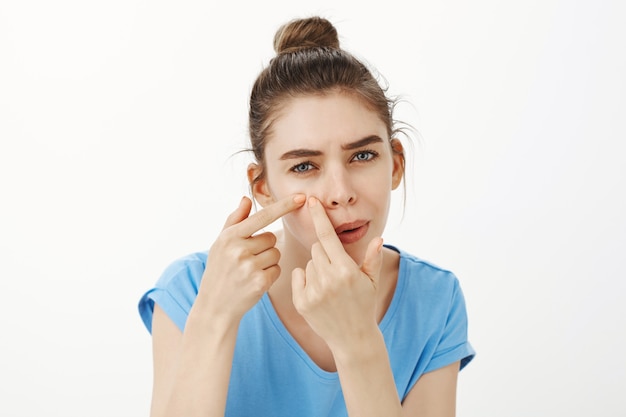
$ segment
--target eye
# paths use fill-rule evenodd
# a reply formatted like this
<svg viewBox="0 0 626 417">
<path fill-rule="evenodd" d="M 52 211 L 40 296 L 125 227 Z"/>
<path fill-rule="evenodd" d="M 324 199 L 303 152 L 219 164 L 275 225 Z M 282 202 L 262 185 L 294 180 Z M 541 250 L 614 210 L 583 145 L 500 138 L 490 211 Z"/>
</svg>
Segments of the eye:
<svg viewBox="0 0 626 417">
<path fill-rule="evenodd" d="M 358 162 L 363 162 L 371 160 L 377 157 L 378 153 L 374 151 L 368 150 L 364 150 L 358 152 L 354 155 L 352 160 Z"/>
<path fill-rule="evenodd" d="M 309 162 L 303 162 L 293 166 L 290 170 L 291 171 L 295 173 L 305 173 L 309 171 L 314 168 L 312 164 Z"/>
</svg>

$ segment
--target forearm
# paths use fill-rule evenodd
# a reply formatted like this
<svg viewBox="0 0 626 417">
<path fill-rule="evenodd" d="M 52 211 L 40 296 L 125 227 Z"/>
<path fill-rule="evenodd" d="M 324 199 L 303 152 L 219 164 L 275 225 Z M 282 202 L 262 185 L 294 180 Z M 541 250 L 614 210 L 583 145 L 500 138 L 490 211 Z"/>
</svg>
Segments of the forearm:
<svg viewBox="0 0 626 417">
<path fill-rule="evenodd" d="M 402 408 L 393 377 L 387 350 L 382 335 L 377 327 L 372 333 L 356 343 L 333 349 L 336 364 L 349 417 L 393 417 L 402 415 Z"/>
<path fill-rule="evenodd" d="M 228 388 L 238 327 L 238 323 L 205 319 L 206 315 L 200 313 L 201 308 L 194 306 L 191 311 L 183 334 L 181 350 L 176 374 L 164 416 L 209 417 L 224 417 Z"/>
</svg>

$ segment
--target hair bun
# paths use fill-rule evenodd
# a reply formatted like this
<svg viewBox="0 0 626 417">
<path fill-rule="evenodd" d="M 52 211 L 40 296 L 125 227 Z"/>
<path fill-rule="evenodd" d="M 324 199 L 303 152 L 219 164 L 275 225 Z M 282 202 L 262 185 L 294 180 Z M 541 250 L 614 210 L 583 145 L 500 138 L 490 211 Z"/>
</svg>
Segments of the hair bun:
<svg viewBox="0 0 626 417">
<path fill-rule="evenodd" d="M 274 39 L 274 50 L 279 54 L 305 48 L 324 47 L 339 49 L 339 43 L 337 31 L 333 25 L 326 19 L 319 17 L 309 17 L 311 18 L 298 19 L 292 20 L 281 27 L 276 33 Z"/>
</svg>

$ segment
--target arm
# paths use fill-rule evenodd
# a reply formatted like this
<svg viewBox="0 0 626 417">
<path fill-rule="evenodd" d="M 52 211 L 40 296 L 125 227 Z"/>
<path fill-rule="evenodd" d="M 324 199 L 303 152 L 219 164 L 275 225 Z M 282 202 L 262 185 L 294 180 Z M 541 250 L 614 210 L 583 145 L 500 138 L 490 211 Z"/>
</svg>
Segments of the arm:
<svg viewBox="0 0 626 417">
<path fill-rule="evenodd" d="M 398 417 L 402 415 L 402 410 L 383 337 L 377 327 L 368 338 L 355 345 L 353 349 L 335 348 L 333 352 L 349 416 L 354 417 Z"/>
<path fill-rule="evenodd" d="M 384 340 L 377 323 L 375 314 L 376 294 L 382 260 L 382 239 L 376 238 L 369 243 L 361 266 L 357 265 L 346 253 L 321 205 L 312 199 L 308 205 L 319 241 L 312 246 L 311 259 L 304 270 L 296 268 L 292 274 L 293 303 L 315 332 L 323 338 L 332 352 L 340 379 L 348 413 L 352 417 L 391 417 L 395 416 L 446 417 L 454 416 L 458 362 L 423 375 L 414 386 L 402 405 L 398 396 Z"/>
<path fill-rule="evenodd" d="M 202 315 L 194 305 L 187 322 L 184 335 L 178 328 L 156 304 L 153 319 L 153 350 L 154 378 L 151 409 L 151 417 L 176 415 L 195 416 L 223 416 L 225 407 L 237 329 L 236 325 L 224 326 L 214 325 L 202 319 Z"/>
<path fill-rule="evenodd" d="M 454 417 L 456 412 L 456 395 L 457 381 L 460 363 L 458 361 L 442 368 L 426 373 L 421 376 L 403 401 L 403 416 L 407 417 L 411 416 L 430 417 Z"/>
<path fill-rule="evenodd" d="M 456 391 L 459 368 L 459 361 L 422 375 L 406 397 L 400 406 L 382 334 L 378 332 L 380 337 L 374 337 L 371 341 L 360 343 L 360 348 L 353 351 L 335 355 L 337 367 L 347 407 L 351 416 L 455 417 L 456 407 Z"/>
<path fill-rule="evenodd" d="M 376 319 L 376 295 L 382 261 L 382 238 L 374 238 L 368 244 L 361 267 L 346 253 L 322 205 L 313 197 L 309 201 L 309 209 L 319 241 L 313 244 L 311 250 L 311 259 L 304 270 L 297 268 L 292 272 L 292 290 L 294 306 L 312 328 L 327 344 L 333 355 L 339 376 L 349 417 L 401 417 L 402 409 L 397 392 L 385 344 Z"/>
<path fill-rule="evenodd" d="M 155 305 L 152 327 L 153 337 L 154 371 L 153 395 L 151 417 L 180 416 L 224 417 L 230 374 L 239 323 L 244 314 L 254 305 L 280 275 L 279 260 L 280 254 L 275 247 L 276 237 L 270 232 L 253 234 L 304 203 L 304 196 L 296 196 L 283 199 L 248 217 L 251 209 L 251 201 L 245 197 L 237 210 L 230 215 L 219 237 L 211 247 L 196 299 L 188 315 L 184 331 L 180 331 L 159 307 Z"/>
</svg>

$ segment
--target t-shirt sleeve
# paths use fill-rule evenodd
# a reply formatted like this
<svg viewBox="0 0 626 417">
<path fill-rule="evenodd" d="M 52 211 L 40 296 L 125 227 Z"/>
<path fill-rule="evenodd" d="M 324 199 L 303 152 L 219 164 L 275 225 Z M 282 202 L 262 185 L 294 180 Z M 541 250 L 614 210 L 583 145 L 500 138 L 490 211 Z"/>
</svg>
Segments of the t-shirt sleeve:
<svg viewBox="0 0 626 417">
<path fill-rule="evenodd" d="M 155 302 L 162 309 L 181 331 L 183 331 L 190 310 L 196 298 L 201 278 L 205 268 L 205 260 L 201 253 L 177 260 L 169 265 L 158 280 L 155 287 L 146 292 L 141 298 L 138 305 L 139 313 L 148 331 L 152 332 L 152 318 Z"/>
<path fill-rule="evenodd" d="M 462 369 L 475 357 L 475 352 L 468 340 L 468 321 L 464 296 L 457 279 L 455 279 L 446 322 L 437 347 L 429 363 L 424 371 L 424 373 L 446 366 L 460 360 L 460 369 Z"/>
</svg>

